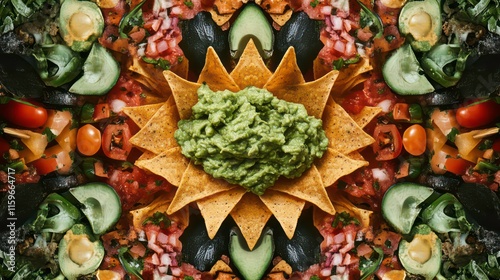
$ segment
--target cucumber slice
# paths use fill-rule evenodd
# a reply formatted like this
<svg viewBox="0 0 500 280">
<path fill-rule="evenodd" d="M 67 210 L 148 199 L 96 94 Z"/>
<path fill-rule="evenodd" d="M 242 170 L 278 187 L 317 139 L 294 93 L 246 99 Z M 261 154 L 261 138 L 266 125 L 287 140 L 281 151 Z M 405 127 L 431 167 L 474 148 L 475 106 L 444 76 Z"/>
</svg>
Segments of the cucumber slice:
<svg viewBox="0 0 500 280">
<path fill-rule="evenodd" d="M 421 210 L 421 204 L 432 195 L 433 195 L 434 191 L 432 188 L 414 183 L 405 182 L 403 183 L 398 183 L 390 187 L 385 194 L 382 200 L 382 214 L 385 219 L 394 229 L 403 234 L 409 234 L 414 223 L 414 222 Z"/>
<path fill-rule="evenodd" d="M 243 278 L 247 280 L 258 280 L 262 278 L 272 261 L 274 250 L 273 233 L 270 228 L 265 228 L 258 242 L 252 250 L 249 249 L 241 233 L 237 227 L 234 227 L 230 232 L 229 254 L 231 259 Z"/>
<path fill-rule="evenodd" d="M 82 211 L 87 218 L 91 226 L 94 233 L 98 235 L 103 234 L 114 226 L 120 217 L 122 209 L 120 198 L 114 189 L 110 186 L 104 183 L 98 182 L 93 182 L 68 190 L 82 205 Z"/>
<path fill-rule="evenodd" d="M 401 95 L 420 95 L 433 92 L 434 88 L 424 74 L 422 69 L 412 49 L 409 44 L 405 44 L 394 52 L 385 63 L 382 70 L 383 76 L 387 84 L 392 90 Z"/>
<path fill-rule="evenodd" d="M 82 95 L 105 95 L 116 83 L 120 74 L 120 65 L 106 49 L 97 43 L 94 43 L 92 48 L 83 66 L 84 73 L 82 77 L 79 79 L 70 87 L 69 92 Z"/>
</svg>

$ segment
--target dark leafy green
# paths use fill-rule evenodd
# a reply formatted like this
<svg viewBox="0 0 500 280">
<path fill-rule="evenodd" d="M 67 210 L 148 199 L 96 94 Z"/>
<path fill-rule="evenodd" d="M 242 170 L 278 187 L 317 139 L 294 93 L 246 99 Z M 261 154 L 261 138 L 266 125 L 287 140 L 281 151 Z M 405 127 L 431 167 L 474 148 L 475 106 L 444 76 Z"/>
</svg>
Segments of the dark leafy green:
<svg viewBox="0 0 500 280">
<path fill-rule="evenodd" d="M 15 29 L 14 28 L 18 25 L 26 21 L 38 11 L 42 8 L 45 3 L 53 5 L 57 2 L 54 0 L 30 0 L 26 1 L 20 0 L 0 0 L 0 19 L 1 23 L 0 28 L 0 35 Z"/>
<path fill-rule="evenodd" d="M 491 32 L 498 34 L 500 34 L 500 1 L 496 0 L 445 0 L 445 6 L 450 8 L 450 11 L 455 14 L 458 19 L 479 24 L 487 28 Z"/>
</svg>

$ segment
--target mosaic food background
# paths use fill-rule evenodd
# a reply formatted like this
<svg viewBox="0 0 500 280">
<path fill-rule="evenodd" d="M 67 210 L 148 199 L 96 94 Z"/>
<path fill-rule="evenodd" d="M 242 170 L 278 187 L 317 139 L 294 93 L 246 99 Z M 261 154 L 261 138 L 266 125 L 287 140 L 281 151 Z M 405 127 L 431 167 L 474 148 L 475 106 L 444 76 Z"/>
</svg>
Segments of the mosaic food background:
<svg viewBox="0 0 500 280">
<path fill-rule="evenodd" d="M 0 6 L 0 150 L 1 212 L 0 246 L 1 279 L 500 279 L 499 127 L 500 49 L 499 3 L 495 1 L 165 1 L 28 1 L 8 0 Z"/>
</svg>

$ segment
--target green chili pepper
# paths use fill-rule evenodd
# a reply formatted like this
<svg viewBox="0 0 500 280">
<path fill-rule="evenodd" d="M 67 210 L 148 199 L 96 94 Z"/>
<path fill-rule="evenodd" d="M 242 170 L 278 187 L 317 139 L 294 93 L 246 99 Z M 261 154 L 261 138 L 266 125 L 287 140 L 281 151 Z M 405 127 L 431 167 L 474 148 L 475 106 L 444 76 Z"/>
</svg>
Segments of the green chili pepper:
<svg viewBox="0 0 500 280">
<path fill-rule="evenodd" d="M 81 166 L 80 164 L 83 173 L 88 179 L 93 180 L 96 178 L 95 175 L 95 164 L 98 160 L 98 159 L 91 157 L 86 157 L 82 159 Z"/>
<path fill-rule="evenodd" d="M 451 44 L 443 44 L 434 46 L 429 52 L 424 54 L 421 61 L 421 66 L 426 74 L 435 81 L 444 87 L 450 87 L 456 84 L 460 79 L 465 68 L 467 57 L 469 56 L 470 52 L 463 49 L 459 45 Z"/>
<path fill-rule="evenodd" d="M 369 259 L 363 258 L 365 257 L 360 257 L 359 269 L 361 274 L 361 276 L 360 280 L 364 280 L 369 278 L 368 277 L 372 275 L 377 271 L 381 264 L 383 260 L 384 254 L 382 249 L 377 247 L 372 247 L 374 251 L 371 255 Z"/>
<path fill-rule="evenodd" d="M 492 173 L 496 172 L 500 170 L 500 166 L 494 164 L 486 161 L 480 161 L 479 163 L 478 161 L 477 167 L 479 170 L 485 173 Z"/>
<path fill-rule="evenodd" d="M 471 224 L 467 220 L 465 216 L 465 211 L 462 205 L 455 196 L 449 193 L 445 193 L 438 198 L 422 211 L 422 220 L 435 231 L 440 233 L 455 232 L 467 233 L 471 228 Z M 453 208 L 449 209 L 451 205 Z"/>
<path fill-rule="evenodd" d="M 142 14 L 142 10 L 141 8 L 146 1 L 144 0 L 140 3 L 133 9 L 128 13 L 123 16 L 119 24 L 119 31 L 120 37 L 124 38 L 128 38 L 128 35 L 126 33 L 130 31 L 133 26 L 142 26 L 143 24 Z"/>
<path fill-rule="evenodd" d="M 95 105 L 90 103 L 87 103 L 82 106 L 82 107 L 80 115 L 80 123 L 93 123 L 95 122 L 93 118 L 94 111 L 95 109 Z"/>
<path fill-rule="evenodd" d="M 70 229 L 81 217 L 80 210 L 62 196 L 56 193 L 50 193 L 47 197 L 41 204 L 34 223 L 33 222 L 32 226 L 40 227 L 41 221 L 44 221 L 39 231 L 44 232 L 48 232 L 63 233 Z M 55 209 L 56 214 L 50 216 Z"/>
<path fill-rule="evenodd" d="M 134 259 L 130 254 L 127 247 L 121 247 L 118 251 L 118 258 L 123 267 L 128 274 L 131 274 L 141 280 L 143 279 L 141 274 L 143 267 L 143 263 L 138 259 Z"/>
<path fill-rule="evenodd" d="M 358 0 L 357 2 L 361 7 L 360 18 L 361 16 L 360 23 L 362 28 L 368 26 L 370 30 L 375 34 L 374 38 L 381 38 L 383 35 L 384 27 L 383 29 L 383 24 L 380 18 L 377 14 L 372 11 L 360 1 Z"/>
<path fill-rule="evenodd" d="M 412 179 L 416 179 L 421 174 L 422 170 L 422 166 L 424 165 L 425 161 L 425 157 L 421 156 L 417 157 L 418 156 L 412 156 L 407 159 L 409 166 L 408 177 Z"/>
</svg>

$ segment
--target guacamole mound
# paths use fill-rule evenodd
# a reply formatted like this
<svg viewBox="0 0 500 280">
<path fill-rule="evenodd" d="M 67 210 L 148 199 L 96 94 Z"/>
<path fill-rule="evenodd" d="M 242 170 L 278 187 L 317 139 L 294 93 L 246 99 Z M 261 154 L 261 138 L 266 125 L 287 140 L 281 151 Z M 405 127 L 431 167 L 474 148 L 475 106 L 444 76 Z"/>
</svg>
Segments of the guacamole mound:
<svg viewBox="0 0 500 280">
<path fill-rule="evenodd" d="M 178 124 L 178 129 L 175 133 L 175 138 L 181 147 L 183 155 L 193 160 L 195 164 L 201 164 L 205 171 L 216 178 L 221 178 L 233 184 L 237 184 L 258 195 L 262 195 L 267 188 L 273 185 L 279 177 L 294 178 L 298 177 L 311 166 L 315 158 L 321 158 L 328 145 L 328 140 L 322 127 L 322 121 L 308 115 L 305 107 L 301 104 L 292 103 L 276 98 L 266 90 L 253 87 L 249 87 L 236 93 L 227 90 L 215 92 L 211 91 L 207 85 L 202 85 L 198 90 L 198 103 L 192 107 L 192 117 L 187 120 L 181 120 Z"/>
</svg>

